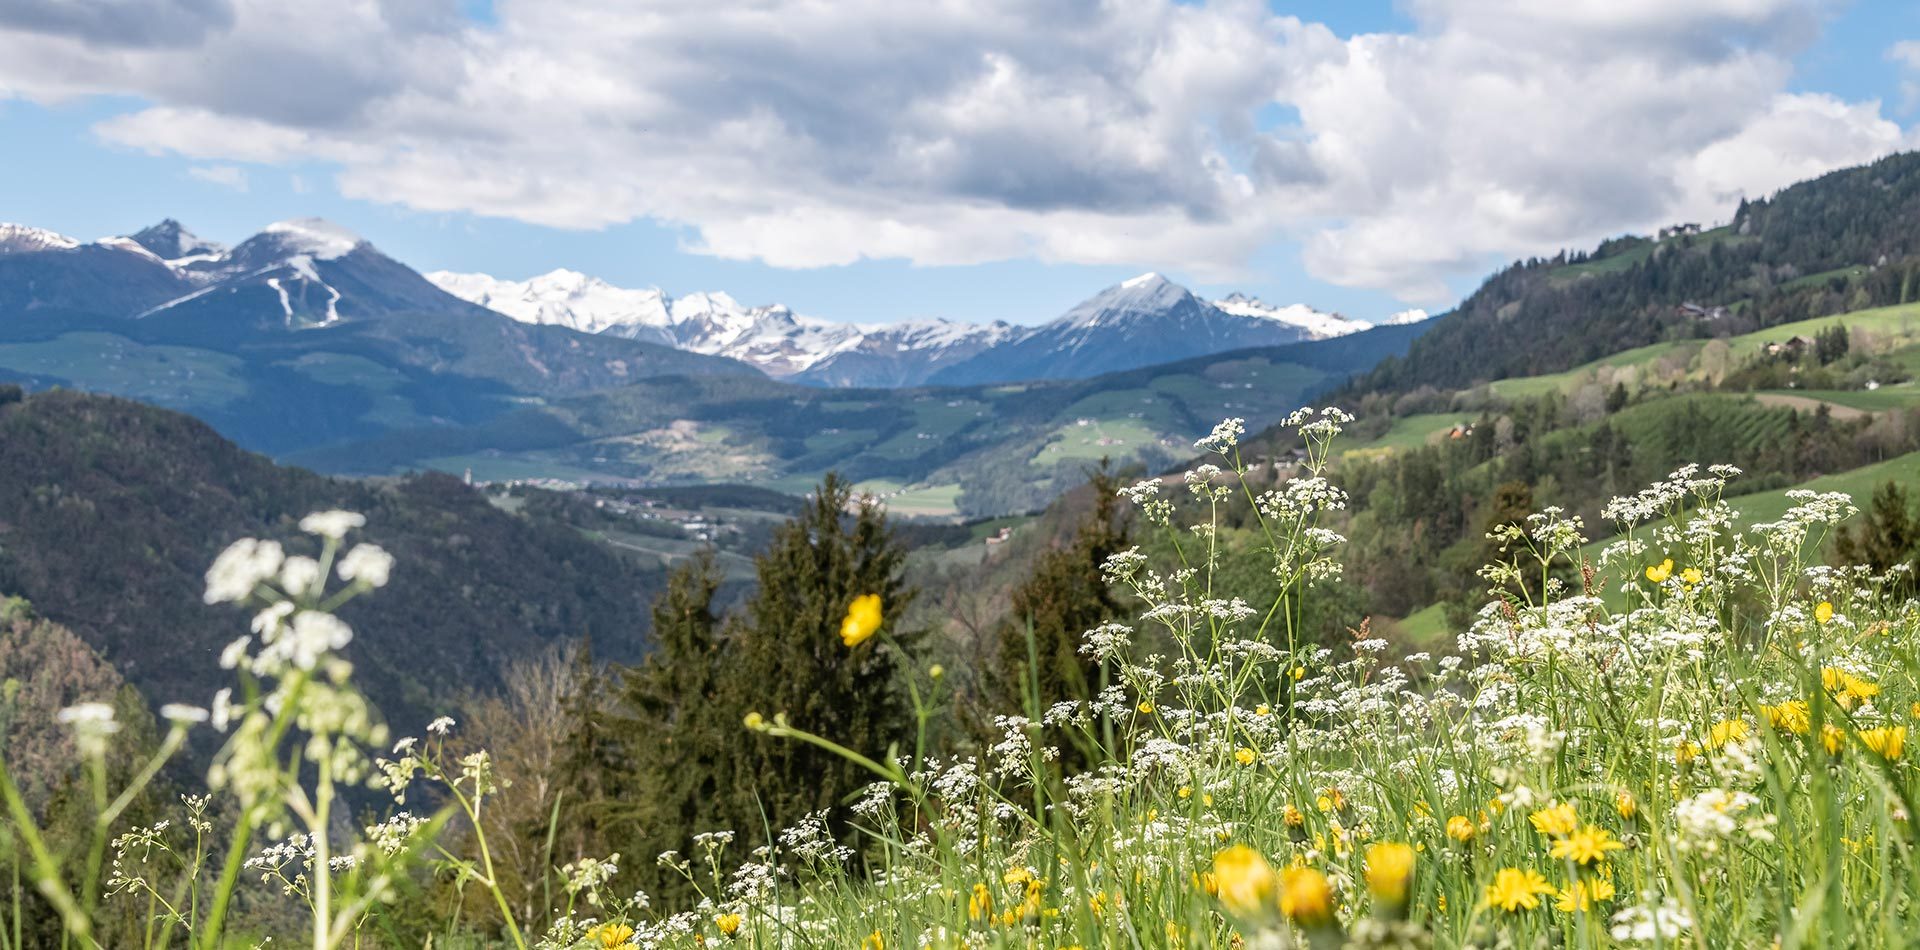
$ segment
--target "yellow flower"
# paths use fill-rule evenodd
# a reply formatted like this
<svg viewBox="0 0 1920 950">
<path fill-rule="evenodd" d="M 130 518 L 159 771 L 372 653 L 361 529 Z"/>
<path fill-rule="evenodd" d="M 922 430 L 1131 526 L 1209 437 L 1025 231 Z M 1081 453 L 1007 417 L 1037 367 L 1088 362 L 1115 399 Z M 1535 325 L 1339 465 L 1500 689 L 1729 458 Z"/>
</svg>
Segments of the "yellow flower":
<svg viewBox="0 0 1920 950">
<path fill-rule="evenodd" d="M 1293 666 L 1290 671 L 1290 676 L 1293 680 L 1297 681 L 1303 678 L 1306 672 L 1304 666 Z"/>
<path fill-rule="evenodd" d="M 1569 860 L 1578 865 L 1588 865 L 1605 860 L 1607 852 L 1624 848 L 1621 842 L 1612 838 L 1611 832 L 1598 826 L 1588 825 L 1554 843 L 1550 850 L 1550 857 Z"/>
<path fill-rule="evenodd" d="M 840 636 L 845 646 L 854 647 L 872 637 L 882 626 L 882 603 L 879 594 L 866 594 L 855 598 L 850 605 L 841 626 Z"/>
<path fill-rule="evenodd" d="M 1698 568 L 1689 567 L 1683 570 L 1680 575 L 1683 582 L 1686 586 L 1691 587 L 1696 586 L 1702 582 L 1704 575 Z"/>
<path fill-rule="evenodd" d="M 992 916 L 993 901 L 990 889 L 983 883 L 977 883 L 973 886 L 968 905 L 968 911 L 969 919 L 977 921 Z"/>
<path fill-rule="evenodd" d="M 1189 786 L 1181 786 L 1177 791 L 1177 797 L 1182 800 L 1190 799 L 1193 789 Z"/>
<path fill-rule="evenodd" d="M 1604 878 L 1596 878 L 1589 880 L 1577 881 L 1569 888 L 1563 888 L 1558 893 L 1555 904 L 1556 908 L 1564 912 L 1587 912 L 1593 903 L 1612 899 L 1616 892 L 1612 883 Z"/>
<path fill-rule="evenodd" d="M 1365 876 L 1367 884 L 1375 899 L 1397 906 L 1406 903 L 1414 870 L 1415 856 L 1412 847 L 1404 843 L 1382 842 L 1371 845 L 1366 852 Z"/>
<path fill-rule="evenodd" d="M 718 915 L 715 919 L 715 923 L 718 928 L 725 936 L 734 937 L 739 929 L 741 922 L 741 915 L 730 913 Z"/>
<path fill-rule="evenodd" d="M 1825 725 L 1822 730 L 1821 741 L 1827 752 L 1834 755 L 1838 755 L 1844 746 L 1845 736 L 1843 731 L 1832 725 Z"/>
<path fill-rule="evenodd" d="M 1454 815 L 1449 818 L 1445 827 L 1446 834 L 1450 837 L 1463 843 L 1471 840 L 1477 833 L 1476 825 L 1464 815 Z"/>
<path fill-rule="evenodd" d="M 1776 705 L 1761 705 L 1760 709 L 1775 729 L 1798 735 L 1806 735 L 1810 730 L 1810 710 L 1806 702 L 1801 700 L 1792 700 Z"/>
<path fill-rule="evenodd" d="M 1562 802 L 1530 814 L 1530 823 L 1540 833 L 1555 837 L 1563 837 L 1574 831 L 1578 825 L 1578 817 L 1572 803 Z"/>
<path fill-rule="evenodd" d="M 1244 766 L 1251 766 L 1257 759 L 1257 753 L 1250 748 L 1244 747 L 1239 747 L 1235 753 L 1235 758 L 1238 763 Z"/>
<path fill-rule="evenodd" d="M 1826 690 L 1835 694 L 1843 706 L 1850 708 L 1858 701 L 1870 700 L 1879 695 L 1881 690 L 1879 685 L 1834 667 L 1827 667 L 1822 669 L 1822 681 Z"/>
<path fill-rule="evenodd" d="M 861 950 L 885 950 L 885 945 L 883 935 L 880 930 L 875 930 L 862 941 Z"/>
<path fill-rule="evenodd" d="M 1629 791 L 1622 791 L 1617 794 L 1615 801 L 1615 809 L 1622 819 L 1631 820 L 1637 815 L 1638 806 L 1637 801 Z"/>
<path fill-rule="evenodd" d="M 1910 707 L 1909 713 L 1912 718 L 1920 719 L 1920 702 L 1914 702 Z"/>
<path fill-rule="evenodd" d="M 1280 875 L 1280 908 L 1283 914 L 1305 929 L 1314 929 L 1330 925 L 1333 920 L 1333 895 L 1330 881 L 1321 871 L 1308 867 L 1290 867 Z"/>
<path fill-rule="evenodd" d="M 1522 910 L 1531 910 L 1540 906 L 1540 896 L 1553 894 L 1556 890 L 1539 872 L 1509 867 L 1501 869 L 1497 872 L 1493 883 L 1485 887 L 1485 897 L 1488 904 L 1510 913 Z"/>
<path fill-rule="evenodd" d="M 1218 898 L 1228 911 L 1243 918 L 1257 918 L 1269 912 L 1277 889 L 1280 885 L 1280 878 L 1261 853 L 1245 845 L 1236 845 L 1218 852 L 1214 858 L 1212 876 Z"/>
<path fill-rule="evenodd" d="M 624 924 L 609 922 L 594 927 L 587 932 L 587 939 L 603 948 L 614 948 L 629 945 L 635 932 L 633 928 Z"/>
<path fill-rule="evenodd" d="M 1705 744 L 1707 748 L 1716 750 L 1731 742 L 1745 739 L 1749 734 L 1749 724 L 1743 720 L 1735 719 L 1720 722 L 1711 727 Z"/>
<path fill-rule="evenodd" d="M 1698 744 L 1688 741 L 1683 741 L 1675 747 L 1675 764 L 1684 765 L 1689 763 L 1699 756 L 1701 750 Z"/>
<path fill-rule="evenodd" d="M 1271 715 L 1271 707 L 1266 704 L 1261 704 L 1255 707 L 1255 715 L 1264 717 Z"/>
<path fill-rule="evenodd" d="M 1154 712 L 1155 707 L 1152 702 L 1143 700 L 1137 706 L 1138 713 L 1149 715 Z"/>
<path fill-rule="evenodd" d="M 1672 575 L 1673 565 L 1672 558 L 1664 559 L 1661 564 L 1649 566 L 1645 569 L 1645 577 L 1654 584 L 1664 583 Z"/>
<path fill-rule="evenodd" d="M 1301 827 L 1304 823 L 1304 815 L 1293 804 L 1289 803 L 1282 809 L 1282 818 L 1285 825 L 1296 828 Z"/>
<path fill-rule="evenodd" d="M 1834 614 L 1834 608 L 1830 601 L 1823 601 L 1815 607 L 1814 615 L 1817 622 L 1823 624 L 1830 622 Z"/>
<path fill-rule="evenodd" d="M 1893 760 L 1900 758 L 1904 747 L 1904 739 L 1907 731 L 1905 726 L 1872 728 L 1859 732 L 1858 738 L 1865 747 L 1886 759 Z"/>
<path fill-rule="evenodd" d="M 1317 806 L 1322 812 L 1345 811 L 1347 803 L 1343 793 L 1338 787 L 1329 787 L 1323 791 L 1316 801 Z"/>
</svg>

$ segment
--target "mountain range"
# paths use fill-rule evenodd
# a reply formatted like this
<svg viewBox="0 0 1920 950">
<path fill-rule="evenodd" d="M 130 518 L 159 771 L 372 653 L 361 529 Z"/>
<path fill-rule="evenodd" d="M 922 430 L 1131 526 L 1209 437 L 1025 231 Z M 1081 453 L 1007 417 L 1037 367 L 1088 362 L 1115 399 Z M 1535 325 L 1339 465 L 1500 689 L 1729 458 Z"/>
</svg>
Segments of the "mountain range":
<svg viewBox="0 0 1920 950">
<path fill-rule="evenodd" d="M 1332 338 L 1368 329 L 1373 324 L 1301 305 L 1276 307 L 1239 293 L 1211 303 L 1153 272 L 1108 288 L 1047 324 L 1027 328 L 1003 322 L 967 323 L 935 318 L 866 325 L 823 320 L 796 313 L 784 304 L 746 306 L 722 291 L 673 297 L 658 288 L 628 289 L 573 270 L 560 269 L 522 281 L 501 280 L 486 274 L 437 271 L 424 276 L 453 295 L 524 322 L 647 341 L 739 360 L 781 379 L 824 386 L 895 387 L 929 384 L 959 385 L 1039 379 L 1074 379 L 1232 349 Z M 1411 310 L 1390 316 L 1384 323 L 1399 324 L 1426 319 L 1425 311 Z"/>
<path fill-rule="evenodd" d="M 1125 281 L 1040 327 L 922 320 L 866 327 L 811 319 L 780 306 L 747 307 L 719 292 L 672 298 L 656 290 L 626 290 L 567 271 L 512 286 L 474 275 L 422 275 L 334 223 L 303 218 L 275 223 L 230 248 L 201 238 L 171 219 L 126 236 L 87 241 L 19 224 L 0 227 L 0 381 L 111 393 L 194 414 L 246 448 L 328 472 L 372 476 L 434 468 L 489 479 L 539 477 L 654 484 L 748 481 L 795 493 L 834 469 L 877 491 L 911 496 L 925 513 L 992 514 L 1040 506 L 1100 457 L 1162 465 L 1177 459 L 1194 432 L 1229 414 L 1259 425 L 1405 347 L 1426 325 L 1375 327 L 1301 307 L 1273 308 L 1241 296 L 1210 303 L 1156 274 Z"/>
</svg>

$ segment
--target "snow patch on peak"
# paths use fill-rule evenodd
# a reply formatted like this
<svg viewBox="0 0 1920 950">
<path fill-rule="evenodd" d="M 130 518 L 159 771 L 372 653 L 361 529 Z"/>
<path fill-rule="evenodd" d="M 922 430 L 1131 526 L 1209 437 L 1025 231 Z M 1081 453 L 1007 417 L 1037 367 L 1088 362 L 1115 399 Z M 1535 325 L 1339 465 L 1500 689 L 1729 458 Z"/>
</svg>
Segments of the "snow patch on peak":
<svg viewBox="0 0 1920 950">
<path fill-rule="evenodd" d="M 80 241 L 54 231 L 25 225 L 0 222 L 0 253 L 23 253 L 52 250 L 68 250 L 80 246 Z"/>
<path fill-rule="evenodd" d="M 308 217 L 276 222 L 267 226 L 263 233 L 277 236 L 288 249 L 308 254 L 320 260 L 332 260 L 345 256 L 366 242 L 352 231 L 324 219 Z"/>
<path fill-rule="evenodd" d="M 1335 313 L 1322 312 L 1304 304 L 1272 305 L 1254 297 L 1239 293 L 1235 293 L 1213 302 L 1213 306 L 1226 313 L 1248 318 L 1275 322 L 1300 328 L 1312 339 L 1322 339 L 1346 335 L 1371 328 L 1372 324 Z"/>
<path fill-rule="evenodd" d="M 1430 318 L 1430 314 L 1424 309 L 1414 308 L 1394 313 L 1383 320 L 1383 325 L 1408 325 L 1422 322 Z"/>
<path fill-rule="evenodd" d="M 1119 285 L 1123 288 L 1132 289 L 1145 285 L 1167 281 L 1159 273 L 1150 271 L 1124 281 Z"/>
<path fill-rule="evenodd" d="M 102 238 L 91 243 L 97 246 L 124 251 L 160 263 L 167 263 L 162 258 L 138 242 L 130 238 L 121 236 L 112 236 Z"/>
</svg>

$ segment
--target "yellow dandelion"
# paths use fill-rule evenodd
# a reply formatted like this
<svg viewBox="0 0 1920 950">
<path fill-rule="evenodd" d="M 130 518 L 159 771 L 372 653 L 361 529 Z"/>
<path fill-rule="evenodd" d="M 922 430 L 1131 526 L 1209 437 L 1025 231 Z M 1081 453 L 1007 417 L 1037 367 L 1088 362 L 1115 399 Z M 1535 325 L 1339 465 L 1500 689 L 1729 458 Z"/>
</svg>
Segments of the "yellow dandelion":
<svg viewBox="0 0 1920 950">
<path fill-rule="evenodd" d="M 1834 693 L 1843 706 L 1850 708 L 1857 702 L 1871 700 L 1880 694 L 1881 689 L 1878 684 L 1837 668 L 1827 667 L 1822 669 L 1822 684 L 1828 692 Z"/>
<path fill-rule="evenodd" d="M 1530 823 L 1540 833 L 1555 837 L 1563 837 L 1574 831 L 1579 825 L 1578 816 L 1572 804 L 1567 802 L 1562 802 L 1534 812 L 1529 816 Z"/>
<path fill-rule="evenodd" d="M 1177 797 L 1182 800 L 1190 799 L 1193 789 L 1189 786 L 1181 786 L 1177 791 Z"/>
<path fill-rule="evenodd" d="M 1589 911 L 1594 903 L 1610 900 L 1615 896 L 1616 890 L 1611 882 L 1603 878 L 1595 878 L 1590 880 L 1576 881 L 1571 887 L 1560 889 L 1557 895 L 1555 905 L 1558 910 L 1569 913 Z"/>
<path fill-rule="evenodd" d="M 1369 889 L 1375 899 L 1396 906 L 1406 904 L 1414 870 L 1415 852 L 1407 843 L 1382 842 L 1371 845 L 1366 851 L 1365 878 Z"/>
<path fill-rule="evenodd" d="M 1834 615 L 1834 607 L 1830 601 L 1823 601 L 1816 606 L 1814 616 L 1817 622 L 1821 624 L 1829 623 Z"/>
<path fill-rule="evenodd" d="M 586 935 L 588 941 L 602 948 L 615 948 L 629 945 L 635 933 L 633 928 L 622 923 L 609 922 L 591 928 Z"/>
<path fill-rule="evenodd" d="M 882 602 L 879 594 L 865 594 L 855 598 L 849 606 L 839 632 L 845 647 L 854 647 L 872 637 L 882 626 Z"/>
<path fill-rule="evenodd" d="M 861 950 L 885 950 L 885 944 L 882 932 L 879 930 L 875 930 L 862 941 Z"/>
<path fill-rule="evenodd" d="M 1280 875 L 1280 908 L 1282 913 L 1302 928 L 1311 930 L 1330 926 L 1333 921 L 1333 891 L 1329 879 L 1319 870 L 1308 867 L 1290 867 Z"/>
<path fill-rule="evenodd" d="M 1304 823 L 1304 814 L 1292 804 L 1290 803 L 1283 807 L 1282 812 L 1283 823 L 1289 827 L 1294 828 L 1301 827 Z"/>
<path fill-rule="evenodd" d="M 1256 752 L 1250 748 L 1246 747 L 1240 747 L 1235 752 L 1235 758 L 1238 763 L 1243 766 L 1250 766 L 1256 761 L 1258 757 Z"/>
<path fill-rule="evenodd" d="M 969 898 L 968 909 L 969 919 L 977 921 L 991 917 L 993 912 L 993 899 L 990 889 L 983 883 L 976 883 L 973 887 Z"/>
<path fill-rule="evenodd" d="M 1583 866 L 1606 860 L 1607 852 L 1624 848 L 1624 844 L 1612 837 L 1611 832 L 1598 826 L 1588 825 L 1555 842 L 1549 852 L 1552 858 L 1568 860 Z"/>
<path fill-rule="evenodd" d="M 1672 559 L 1668 558 L 1659 564 L 1648 566 L 1645 570 L 1646 579 L 1655 584 L 1662 584 L 1671 577 L 1674 565 Z"/>
<path fill-rule="evenodd" d="M 1485 898 L 1488 905 L 1511 913 L 1539 908 L 1541 896 L 1554 894 L 1557 890 L 1537 871 L 1509 867 L 1498 870 L 1493 883 L 1485 887 Z"/>
<path fill-rule="evenodd" d="M 1214 856 L 1212 877 L 1216 895 L 1227 911 L 1244 918 L 1257 918 L 1267 913 L 1280 886 L 1280 878 L 1261 853 L 1245 845 L 1235 845 L 1219 852 Z"/>
<path fill-rule="evenodd" d="M 1638 802 L 1631 793 L 1623 790 L 1616 795 L 1615 802 L 1615 809 L 1622 819 L 1631 820 L 1636 816 L 1638 809 Z"/>
<path fill-rule="evenodd" d="M 1893 760 L 1899 759 L 1904 748 L 1904 739 L 1907 731 L 1905 726 L 1871 728 L 1858 733 L 1858 739 L 1868 749 L 1886 759 Z"/>
<path fill-rule="evenodd" d="M 741 918 L 739 914 L 728 913 L 719 915 L 714 919 L 717 927 L 725 936 L 734 937 L 737 933 L 741 925 Z"/>
<path fill-rule="evenodd" d="M 1445 831 L 1448 836 L 1460 842 L 1467 842 L 1474 838 L 1477 832 L 1475 824 L 1464 815 L 1454 815 L 1447 820 Z"/>
<path fill-rule="evenodd" d="M 1760 710 L 1774 729 L 1798 735 L 1806 735 L 1811 729 L 1810 710 L 1806 702 L 1801 700 L 1792 700 L 1775 705 L 1761 705 Z"/>
<path fill-rule="evenodd" d="M 1738 719 L 1720 721 L 1710 728 L 1705 745 L 1709 750 L 1716 750 L 1732 742 L 1743 740 L 1749 735 L 1750 727 L 1746 721 Z"/>
<path fill-rule="evenodd" d="M 1836 755 L 1840 753 L 1845 744 L 1845 732 L 1832 725 L 1825 725 L 1822 730 L 1821 743 L 1829 754 Z"/>
</svg>

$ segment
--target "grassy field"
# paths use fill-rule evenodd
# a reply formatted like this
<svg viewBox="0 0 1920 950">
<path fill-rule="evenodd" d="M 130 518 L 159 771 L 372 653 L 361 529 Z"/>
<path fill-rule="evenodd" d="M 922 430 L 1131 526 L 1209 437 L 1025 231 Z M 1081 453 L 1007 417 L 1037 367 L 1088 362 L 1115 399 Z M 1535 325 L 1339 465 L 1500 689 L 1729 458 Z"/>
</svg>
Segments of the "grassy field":
<svg viewBox="0 0 1920 950">
<path fill-rule="evenodd" d="M 1920 303 L 1863 310 L 1791 323 L 1726 339 L 1730 367 L 1756 356 L 1768 343 L 1783 341 L 1799 335 L 1810 339 L 1821 331 L 1840 324 L 1847 327 L 1858 350 L 1920 359 L 1919 355 L 1910 352 L 1920 340 Z M 1646 369 L 1663 358 L 1685 359 L 1684 376 L 1699 378 L 1698 355 L 1707 341 L 1690 340 L 1664 342 L 1631 349 L 1563 372 L 1496 381 L 1490 387 L 1497 394 L 1508 399 L 1536 396 L 1556 390 L 1566 392 L 1596 377 L 1602 368 L 1641 370 L 1636 385 L 1648 384 Z"/>
<path fill-rule="evenodd" d="M 1373 439 L 1356 442 L 1343 448 L 1336 444 L 1336 449 L 1340 455 L 1359 455 L 1384 453 L 1418 447 L 1464 421 L 1470 421 L 1472 415 L 1461 413 L 1424 413 L 1397 418 L 1386 432 Z"/>
<path fill-rule="evenodd" d="M 115 334 L 98 332 L 73 332 L 42 342 L 0 344 L 0 366 L 23 374 L 57 378 L 78 389 L 115 394 L 176 409 L 195 410 L 218 409 L 244 397 L 248 391 L 247 382 L 238 375 L 244 361 L 230 355 L 197 348 L 143 344 Z"/>
</svg>

